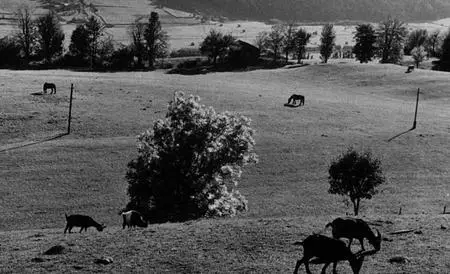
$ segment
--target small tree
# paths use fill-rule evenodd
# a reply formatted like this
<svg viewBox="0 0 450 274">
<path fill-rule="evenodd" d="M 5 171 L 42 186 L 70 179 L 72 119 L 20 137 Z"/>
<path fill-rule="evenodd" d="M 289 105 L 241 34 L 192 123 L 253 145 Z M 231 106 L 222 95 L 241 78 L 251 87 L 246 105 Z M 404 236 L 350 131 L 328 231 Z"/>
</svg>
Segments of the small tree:
<svg viewBox="0 0 450 274">
<path fill-rule="evenodd" d="M 63 43 L 65 35 L 60 25 L 56 16 L 52 11 L 47 14 L 42 16 L 37 19 L 37 23 L 38 41 L 39 41 L 41 54 L 47 63 L 50 63 L 51 58 L 62 53 L 63 49 Z"/>
<path fill-rule="evenodd" d="M 366 63 L 372 60 L 372 59 L 375 54 L 376 46 L 375 48 L 376 39 L 376 35 L 375 30 L 371 24 L 361 24 L 356 27 L 356 32 L 354 38 L 356 42 L 353 48 L 353 52 L 358 60 L 362 63 Z"/>
<path fill-rule="evenodd" d="M 152 129 L 145 132 L 139 136 L 138 157 L 129 163 L 126 177 L 129 183 L 128 192 L 130 199 L 126 209 L 136 209 L 148 214 L 154 221 L 179 221 L 206 216 L 231 216 L 247 208 L 247 202 L 237 189 L 240 176 L 244 166 L 257 160 L 254 150 L 253 131 L 250 126 L 250 120 L 243 116 L 226 112 L 217 114 L 212 108 L 199 104 L 199 98 L 191 96 L 187 99 L 180 93 L 176 93 L 173 100 L 169 104 L 166 118 L 155 122 Z"/>
<path fill-rule="evenodd" d="M 309 41 L 311 37 L 311 33 L 308 33 L 305 29 L 301 28 L 295 32 L 294 37 L 294 49 L 296 53 L 298 63 L 301 63 L 301 59 L 304 57 L 306 50 L 306 46 Z"/>
<path fill-rule="evenodd" d="M 335 33 L 332 24 L 325 24 L 323 27 L 321 35 L 320 53 L 323 62 L 326 64 L 332 53 L 335 43 L 336 34 Z"/>
<path fill-rule="evenodd" d="M 353 205 L 354 214 L 358 216 L 361 199 L 371 199 L 377 192 L 376 187 L 385 182 L 385 178 L 382 172 L 381 163 L 378 159 L 373 158 L 370 152 L 360 154 L 351 148 L 339 158 L 333 161 L 329 168 L 329 182 L 330 184 L 329 193 L 348 196 Z"/>
<path fill-rule="evenodd" d="M 212 60 L 214 65 L 218 64 L 217 63 L 217 58 L 221 56 L 221 60 L 226 55 L 228 51 L 230 46 L 235 42 L 235 38 L 230 34 L 224 35 L 220 32 L 212 29 L 202 42 L 200 46 L 200 52 L 205 55 L 206 55 Z"/>
<path fill-rule="evenodd" d="M 146 41 L 147 55 L 148 55 L 149 66 L 152 70 L 154 68 L 154 64 L 157 57 L 162 55 L 167 52 L 169 46 L 168 41 L 169 37 L 166 32 L 162 30 L 160 21 L 159 16 L 157 12 L 151 12 L 148 25 L 147 26 L 144 33 L 144 37 Z"/>
<path fill-rule="evenodd" d="M 380 63 L 396 63 L 400 62 L 403 57 L 403 46 L 407 33 L 406 25 L 402 22 L 397 19 L 393 19 L 389 17 L 386 21 L 381 22 L 377 30 L 377 35 L 379 54 L 381 58 Z"/>
<path fill-rule="evenodd" d="M 426 58 L 427 54 L 423 46 L 418 46 L 420 47 L 416 47 L 411 50 L 411 54 L 415 62 L 417 68 L 418 68 L 420 63 Z"/>
</svg>

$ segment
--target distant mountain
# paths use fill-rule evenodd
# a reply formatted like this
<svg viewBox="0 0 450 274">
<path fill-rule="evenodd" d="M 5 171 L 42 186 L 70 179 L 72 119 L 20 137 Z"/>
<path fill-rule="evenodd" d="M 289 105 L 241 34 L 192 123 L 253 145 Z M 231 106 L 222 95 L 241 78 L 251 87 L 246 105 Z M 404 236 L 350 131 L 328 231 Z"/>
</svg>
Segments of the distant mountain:
<svg viewBox="0 0 450 274">
<path fill-rule="evenodd" d="M 450 17 L 450 0 L 156 0 L 155 3 L 171 8 L 215 16 L 223 16 L 233 19 L 253 19 L 266 21 L 272 19 L 278 19 L 286 21 L 294 20 L 307 22 L 348 20 L 367 21 L 377 22 L 386 18 L 390 15 L 408 22 L 413 21 L 433 20 Z"/>
</svg>

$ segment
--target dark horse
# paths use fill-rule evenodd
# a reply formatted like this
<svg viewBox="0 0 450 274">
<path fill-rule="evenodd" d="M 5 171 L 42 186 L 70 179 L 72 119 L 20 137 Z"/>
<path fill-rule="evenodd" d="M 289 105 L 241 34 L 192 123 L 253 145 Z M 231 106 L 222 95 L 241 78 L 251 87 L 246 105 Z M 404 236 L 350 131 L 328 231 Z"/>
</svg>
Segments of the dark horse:
<svg viewBox="0 0 450 274">
<path fill-rule="evenodd" d="M 43 93 L 47 93 L 47 89 L 50 89 L 50 94 L 56 94 L 56 87 L 54 83 L 49 83 L 45 82 L 43 86 Z"/>
<path fill-rule="evenodd" d="M 293 96 L 292 94 L 288 100 L 288 104 L 290 104 L 292 100 L 293 104 L 296 104 L 299 99 L 300 103 L 299 105 L 304 105 L 305 101 L 305 97 L 302 95 L 293 94 Z"/>
</svg>

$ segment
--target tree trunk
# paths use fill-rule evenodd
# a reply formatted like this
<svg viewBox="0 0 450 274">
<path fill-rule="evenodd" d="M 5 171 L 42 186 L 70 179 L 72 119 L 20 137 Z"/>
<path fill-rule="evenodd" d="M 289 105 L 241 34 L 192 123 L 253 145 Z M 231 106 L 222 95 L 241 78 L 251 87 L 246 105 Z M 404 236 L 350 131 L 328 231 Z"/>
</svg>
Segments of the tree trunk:
<svg viewBox="0 0 450 274">
<path fill-rule="evenodd" d="M 357 199 L 353 199 L 351 200 L 353 204 L 354 210 L 354 215 L 357 216 L 359 212 L 360 200 L 359 198 L 355 198 Z"/>
</svg>

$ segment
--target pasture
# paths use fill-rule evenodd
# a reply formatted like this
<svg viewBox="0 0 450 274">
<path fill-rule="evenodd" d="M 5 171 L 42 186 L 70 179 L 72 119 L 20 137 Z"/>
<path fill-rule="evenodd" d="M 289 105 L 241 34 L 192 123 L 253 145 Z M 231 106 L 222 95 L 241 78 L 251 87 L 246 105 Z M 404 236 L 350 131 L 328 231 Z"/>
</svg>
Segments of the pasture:
<svg viewBox="0 0 450 274">
<path fill-rule="evenodd" d="M 364 150 L 371 150 L 382 162 L 387 181 L 373 199 L 362 203 L 361 215 L 372 223 L 386 238 L 379 253 L 366 259 L 361 273 L 443 273 L 450 268 L 449 215 L 441 215 L 444 205 L 450 202 L 450 168 L 448 161 L 450 154 L 450 80 L 447 73 L 416 69 L 413 73 L 405 74 L 406 67 L 376 64 L 334 63 L 306 66 L 298 68 L 244 72 L 216 73 L 194 76 L 166 75 L 163 71 L 124 73 L 97 73 L 61 71 L 0 71 L 0 206 L 2 213 L 0 224 L 0 269 L 1 273 L 64 271 L 128 272 L 261 273 L 286 273 L 292 271 L 303 248 L 291 245 L 312 233 L 322 231 L 326 223 L 351 211 L 342 203 L 342 198 L 328 194 L 327 170 L 329 163 L 349 146 Z M 127 164 L 136 154 L 136 135 L 150 127 L 155 120 L 164 117 L 167 104 L 176 90 L 200 96 L 203 104 L 212 106 L 218 111 L 235 111 L 250 117 L 256 132 L 256 151 L 261 162 L 245 170 L 239 188 L 249 201 L 249 211 L 235 218 L 152 225 L 130 232 L 122 229 L 119 211 L 127 202 L 125 173 Z M 65 223 L 64 213 L 88 214 L 108 226 L 102 233 L 91 228 L 84 234 L 63 234 Z M 72 127 L 72 134 L 49 141 L 10 150 L 5 149 L 48 138 L 65 131 L 70 82 L 75 84 Z M 411 128 L 417 87 L 421 89 L 417 129 L 388 142 L 388 139 Z M 291 93 L 306 95 L 305 106 L 297 108 L 283 107 Z M 43 82 L 54 82 L 58 88 L 56 95 L 31 95 L 41 91 Z M 62 255 L 45 256 L 41 253 L 59 243 L 67 248 Z M 94 259 L 109 255 L 115 261 L 107 266 L 95 264 Z M 422 234 L 388 235 L 399 229 L 421 230 Z M 394 256 L 408 257 L 406 264 L 391 264 L 388 259 Z M 346 261 L 337 266 L 341 274 L 351 270 Z M 401 206 L 403 215 L 397 214 Z"/>
</svg>

